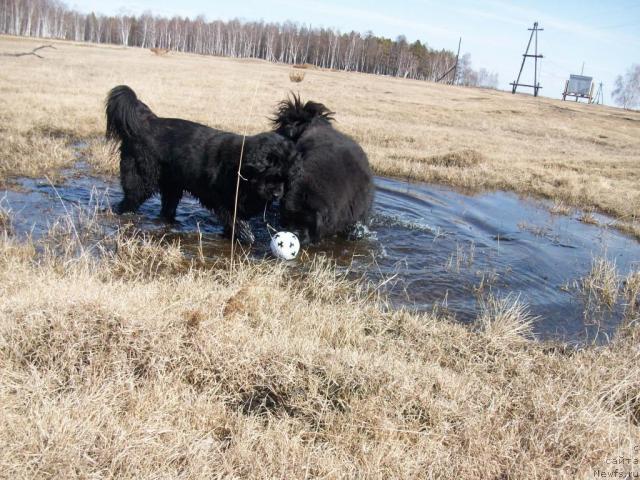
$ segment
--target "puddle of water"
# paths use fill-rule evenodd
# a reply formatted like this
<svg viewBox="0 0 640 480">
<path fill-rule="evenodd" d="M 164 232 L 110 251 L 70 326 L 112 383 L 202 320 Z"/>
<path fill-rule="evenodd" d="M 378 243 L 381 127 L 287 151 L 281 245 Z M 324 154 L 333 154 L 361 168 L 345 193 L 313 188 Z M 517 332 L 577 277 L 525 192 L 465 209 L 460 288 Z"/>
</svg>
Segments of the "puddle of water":
<svg viewBox="0 0 640 480">
<path fill-rule="evenodd" d="M 583 299 L 572 289 L 564 288 L 589 273 L 593 256 L 605 256 L 616 263 L 619 274 L 626 275 L 640 261 L 640 243 L 614 230 L 581 223 L 574 217 L 551 215 L 545 202 L 520 199 L 516 194 L 497 192 L 470 196 L 442 187 L 377 177 L 372 237 L 356 242 L 329 240 L 308 250 L 309 254 L 326 253 L 354 275 L 384 284 L 384 289 L 392 303 L 424 311 L 443 307 L 461 322 L 472 322 L 478 315 L 479 299 L 490 292 L 498 296 L 514 295 L 529 305 L 530 313 L 538 317 L 534 329 L 540 338 L 580 342 L 600 334 L 612 334 L 622 317 L 621 307 L 603 313 L 597 326 L 585 319 Z M 55 186 L 44 180 L 18 179 L 16 189 L 5 191 L 3 203 L 11 209 L 13 231 L 18 235 L 43 236 L 57 219 L 73 211 L 90 212 L 118 202 L 122 196 L 117 180 L 92 176 L 88 167 L 80 162 L 74 169 L 63 172 L 63 180 Z M 114 230 L 123 222 L 131 222 L 140 230 L 179 239 L 186 251 L 196 254 L 201 232 L 203 253 L 211 259 L 229 256 L 230 242 L 220 236 L 222 230 L 213 216 L 193 199 L 185 197 L 179 206 L 175 224 L 167 224 L 158 219 L 160 200 L 155 197 L 144 204 L 136 216 L 99 215 L 98 219 L 107 230 Z M 262 219 L 254 219 L 253 224 L 258 239 L 250 254 L 259 259 L 268 254 L 268 233 Z M 607 217 L 597 216 L 601 223 L 607 223 Z"/>
</svg>

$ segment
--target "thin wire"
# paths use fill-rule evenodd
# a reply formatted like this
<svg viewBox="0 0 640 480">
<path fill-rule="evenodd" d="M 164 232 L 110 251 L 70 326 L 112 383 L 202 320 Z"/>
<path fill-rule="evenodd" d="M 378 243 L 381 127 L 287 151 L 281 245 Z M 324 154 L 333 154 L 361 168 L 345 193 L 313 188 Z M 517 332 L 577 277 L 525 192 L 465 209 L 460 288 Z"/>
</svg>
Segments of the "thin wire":
<svg viewBox="0 0 640 480">
<path fill-rule="evenodd" d="M 249 114 L 246 120 L 243 135 L 239 162 L 238 166 L 235 197 L 232 224 L 231 246 L 230 261 L 230 268 L 233 272 L 234 262 L 235 238 L 235 229 L 237 214 L 238 196 L 239 198 L 240 179 L 242 178 L 241 171 L 245 143 L 248 127 L 253 111 L 255 100 L 262 76 L 262 71 L 258 78 L 250 106 Z"/>
<path fill-rule="evenodd" d="M 264 221 L 266 228 L 267 226 L 267 232 L 272 240 L 273 238 L 273 237 L 270 230 L 272 230 L 277 233 L 277 229 L 276 229 L 269 224 L 266 218 L 266 213 L 268 206 L 269 202 L 265 202 L 265 206 L 263 214 L 263 223 Z"/>
</svg>

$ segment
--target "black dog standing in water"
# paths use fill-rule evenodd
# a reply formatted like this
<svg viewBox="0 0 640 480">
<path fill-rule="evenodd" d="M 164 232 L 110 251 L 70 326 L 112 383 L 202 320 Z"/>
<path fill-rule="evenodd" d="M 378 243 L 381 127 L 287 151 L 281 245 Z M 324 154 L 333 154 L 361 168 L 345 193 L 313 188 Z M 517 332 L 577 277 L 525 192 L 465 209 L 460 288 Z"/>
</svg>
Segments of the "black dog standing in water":
<svg viewBox="0 0 640 480">
<path fill-rule="evenodd" d="M 303 104 L 297 95 L 292 98 L 281 102 L 273 120 L 276 132 L 294 141 L 302 156 L 290 170 L 285 196 L 280 203 L 281 222 L 284 227 L 295 231 L 302 243 L 316 242 L 323 238 L 337 234 L 348 236 L 362 236 L 353 230 L 359 222 L 367 226 L 372 205 L 374 193 L 373 179 L 368 160 L 364 151 L 352 138 L 334 129 L 332 124 L 333 114 L 322 104 L 310 101 Z"/>
<path fill-rule="evenodd" d="M 241 135 L 217 130 L 200 124 L 180 119 L 157 117 L 136 95 L 132 89 L 125 85 L 112 88 L 106 100 L 107 137 L 121 142 L 120 175 L 124 198 L 117 207 L 117 213 L 133 212 L 154 193 L 161 193 L 162 216 L 170 221 L 174 219 L 178 203 L 185 191 L 197 198 L 204 207 L 214 210 L 227 235 L 231 233 L 235 200 L 236 180 L 243 139 Z M 247 219 L 264 211 L 265 204 L 283 195 L 287 174 L 298 153 L 292 141 L 272 132 L 245 137 L 237 211 L 236 232 L 241 242 L 251 243 L 255 240 Z"/>
</svg>

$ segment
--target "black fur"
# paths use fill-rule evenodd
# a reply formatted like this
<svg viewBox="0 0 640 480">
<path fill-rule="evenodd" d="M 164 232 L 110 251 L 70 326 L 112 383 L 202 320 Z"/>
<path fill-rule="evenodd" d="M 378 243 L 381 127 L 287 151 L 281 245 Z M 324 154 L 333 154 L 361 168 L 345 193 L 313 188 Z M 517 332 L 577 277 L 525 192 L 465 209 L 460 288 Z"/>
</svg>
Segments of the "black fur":
<svg viewBox="0 0 640 480">
<path fill-rule="evenodd" d="M 107 137 L 120 142 L 120 174 L 124 198 L 117 208 L 118 213 L 133 212 L 154 193 L 161 193 L 161 215 L 168 220 L 174 220 L 177 206 L 184 192 L 188 192 L 199 200 L 206 208 L 213 209 L 228 235 L 231 231 L 236 185 L 236 178 L 243 140 L 243 136 L 218 130 L 186 120 L 157 117 L 136 95 L 128 86 L 117 86 L 110 91 L 106 101 Z M 265 204 L 282 196 L 288 171 L 298 154 L 292 141 L 272 132 L 245 137 L 236 225 L 236 231 L 241 241 L 252 242 L 254 238 L 247 219 L 264 211 Z"/>
<path fill-rule="evenodd" d="M 357 222 L 368 223 L 374 192 L 373 179 L 366 153 L 352 138 L 334 129 L 332 124 L 333 113 L 322 104 L 310 101 L 303 104 L 298 96 L 294 96 L 280 103 L 273 121 L 276 132 L 295 141 L 301 156 L 290 170 L 284 198 L 280 202 L 281 223 L 285 228 L 295 231 L 303 243 L 316 242 L 323 238 L 337 234 L 347 234 Z"/>
</svg>

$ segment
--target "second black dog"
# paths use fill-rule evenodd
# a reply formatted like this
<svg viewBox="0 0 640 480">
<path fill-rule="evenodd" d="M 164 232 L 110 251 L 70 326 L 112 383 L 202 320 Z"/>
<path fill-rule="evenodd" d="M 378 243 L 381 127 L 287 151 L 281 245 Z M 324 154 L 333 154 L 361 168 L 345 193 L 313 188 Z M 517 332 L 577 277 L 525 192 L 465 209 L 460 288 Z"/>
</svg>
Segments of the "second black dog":
<svg viewBox="0 0 640 480">
<path fill-rule="evenodd" d="M 372 174 L 365 152 L 353 139 L 333 128 L 332 113 L 322 104 L 310 101 L 303 104 L 297 95 L 292 98 L 281 102 L 273 120 L 276 132 L 294 141 L 302 156 L 290 170 L 285 195 L 280 203 L 281 221 L 283 226 L 296 232 L 302 243 L 316 242 L 323 238 L 337 234 L 349 235 L 357 223 L 367 224 L 372 206 L 374 191 Z"/>
<path fill-rule="evenodd" d="M 139 99 L 130 87 L 122 85 L 111 89 L 106 101 L 107 137 L 120 141 L 120 175 L 124 198 L 117 207 L 118 213 L 133 212 L 155 192 L 161 195 L 161 215 L 168 220 L 174 220 L 177 206 L 184 192 L 188 192 L 199 200 L 204 207 L 214 210 L 227 235 L 231 232 L 236 189 L 236 177 L 242 150 L 241 180 L 237 208 L 236 231 L 239 239 L 244 242 L 254 242 L 254 237 L 247 219 L 263 211 L 267 203 L 282 196 L 288 171 L 297 156 L 294 144 L 278 134 L 271 132 L 245 137 L 236 134 L 221 131 L 196 123 L 180 119 L 158 117 Z"/>
</svg>

